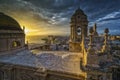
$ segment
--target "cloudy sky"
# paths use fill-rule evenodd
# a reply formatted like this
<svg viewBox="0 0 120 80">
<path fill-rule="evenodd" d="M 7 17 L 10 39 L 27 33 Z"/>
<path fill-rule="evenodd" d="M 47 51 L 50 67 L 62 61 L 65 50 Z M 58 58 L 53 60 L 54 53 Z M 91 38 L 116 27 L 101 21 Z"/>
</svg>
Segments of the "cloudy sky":
<svg viewBox="0 0 120 80">
<path fill-rule="evenodd" d="M 120 0 L 0 0 L 0 12 L 3 12 L 8 15 L 12 17 L 17 20 L 20 24 L 21 26 L 25 26 L 27 35 L 51 35 L 49 34 L 58 35 L 69 35 L 70 31 L 70 26 L 69 24 L 71 15 L 73 14 L 75 10 L 79 7 L 85 12 L 88 17 L 89 23 L 89 27 L 93 26 L 94 23 L 97 23 L 99 33 L 103 33 L 103 29 L 107 28 L 106 27 L 110 29 L 110 33 L 113 34 L 120 34 Z"/>
</svg>

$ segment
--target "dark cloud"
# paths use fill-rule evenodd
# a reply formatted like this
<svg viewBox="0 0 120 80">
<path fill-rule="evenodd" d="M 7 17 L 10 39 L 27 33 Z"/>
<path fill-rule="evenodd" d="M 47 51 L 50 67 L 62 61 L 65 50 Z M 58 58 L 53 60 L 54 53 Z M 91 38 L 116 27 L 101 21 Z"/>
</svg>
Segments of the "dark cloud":
<svg viewBox="0 0 120 80">
<path fill-rule="evenodd" d="M 104 19 L 102 21 L 113 21 L 113 20 L 120 20 L 120 17 L 116 17 L 116 18 L 108 18 L 108 19 Z M 100 21 L 101 22 L 101 21 Z"/>
<path fill-rule="evenodd" d="M 63 29 L 67 31 L 68 31 L 69 27 L 70 18 L 71 16 L 78 7 L 79 7 L 87 14 L 89 21 L 90 26 L 93 25 L 94 22 L 96 22 L 98 23 L 99 31 L 100 29 L 101 31 L 100 26 L 103 26 L 104 29 L 104 25 L 107 26 L 111 27 L 109 28 L 113 27 L 113 25 L 119 26 L 120 25 L 116 25 L 119 20 L 120 22 L 120 8 L 119 3 L 120 5 L 120 0 L 0 0 L 0 9 L 1 11 L 6 13 L 10 15 L 14 15 L 16 17 L 18 15 L 21 17 L 17 17 L 21 20 L 24 20 L 31 19 L 31 21 L 34 21 L 37 27 L 40 28 L 41 28 L 40 24 L 43 25 L 45 24 L 46 29 L 50 27 L 52 27 L 62 31 Z M 120 27 L 117 27 L 117 29 L 120 29 Z M 108 24 L 110 21 L 111 25 Z M 115 27 L 114 30 L 116 30 Z M 115 22 L 116 20 L 117 22 Z"/>
</svg>

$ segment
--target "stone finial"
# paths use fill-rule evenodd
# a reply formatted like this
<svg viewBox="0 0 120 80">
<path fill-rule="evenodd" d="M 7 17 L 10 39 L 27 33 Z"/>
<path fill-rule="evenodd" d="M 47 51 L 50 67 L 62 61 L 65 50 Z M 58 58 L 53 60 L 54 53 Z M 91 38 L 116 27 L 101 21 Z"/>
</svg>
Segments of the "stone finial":
<svg viewBox="0 0 120 80">
<path fill-rule="evenodd" d="M 107 45 L 108 36 L 109 30 L 107 27 L 104 31 L 104 37 L 105 39 L 104 44 Z"/>
<path fill-rule="evenodd" d="M 92 35 L 93 32 L 93 27 L 90 27 L 89 32 L 90 40 L 89 45 L 93 45 L 92 44 L 93 39 L 92 41 L 93 33 Z"/>
<path fill-rule="evenodd" d="M 91 35 L 93 32 L 93 27 L 90 27 L 89 32 Z"/>
<path fill-rule="evenodd" d="M 97 29 L 97 24 L 95 22 L 93 29 L 94 32 L 93 33 L 94 36 L 98 36 Z"/>
<path fill-rule="evenodd" d="M 93 28 L 94 30 L 95 32 L 97 28 L 97 24 L 95 23 Z"/>
<path fill-rule="evenodd" d="M 108 34 L 109 33 L 109 29 L 107 27 L 104 31 L 104 33 Z"/>
<path fill-rule="evenodd" d="M 23 31 L 25 31 L 25 26 L 23 26 Z"/>
<path fill-rule="evenodd" d="M 87 60 L 86 58 L 87 61 L 86 62 L 88 66 L 95 66 L 99 67 L 98 64 L 98 57 L 96 53 L 96 51 L 93 46 L 94 46 L 93 43 L 93 28 L 92 26 L 89 30 L 90 36 L 89 34 L 90 39 L 89 46 L 87 52 Z"/>
<path fill-rule="evenodd" d="M 89 44 L 88 53 L 94 54 L 95 52 L 94 48 L 93 47 L 93 33 L 92 35 L 93 31 L 93 27 L 90 27 L 89 31 L 90 35 L 88 36 L 90 36 L 90 40 Z"/>
<path fill-rule="evenodd" d="M 102 52 L 108 52 L 109 48 L 108 41 L 108 37 L 109 29 L 107 27 L 104 31 L 104 44 L 102 50 Z"/>
</svg>

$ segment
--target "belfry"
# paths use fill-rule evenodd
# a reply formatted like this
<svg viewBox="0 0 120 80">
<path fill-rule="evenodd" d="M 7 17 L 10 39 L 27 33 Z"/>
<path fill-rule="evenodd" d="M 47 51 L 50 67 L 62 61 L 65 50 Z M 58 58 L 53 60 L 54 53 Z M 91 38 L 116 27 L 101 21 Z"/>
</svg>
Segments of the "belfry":
<svg viewBox="0 0 120 80">
<path fill-rule="evenodd" d="M 78 8 L 72 16 L 71 18 L 70 27 L 71 30 L 69 31 L 71 32 L 70 37 L 69 47 L 69 51 L 81 51 L 81 46 L 80 45 L 82 40 L 82 36 L 87 37 L 88 27 L 88 22 L 87 17 L 83 11 L 79 8 Z"/>
</svg>

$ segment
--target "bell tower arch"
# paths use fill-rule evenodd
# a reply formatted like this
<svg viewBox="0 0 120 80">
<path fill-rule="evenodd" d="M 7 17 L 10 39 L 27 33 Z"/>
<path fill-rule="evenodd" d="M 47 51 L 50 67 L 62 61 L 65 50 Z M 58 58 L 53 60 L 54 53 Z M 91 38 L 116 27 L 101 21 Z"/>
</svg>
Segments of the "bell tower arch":
<svg viewBox="0 0 120 80">
<path fill-rule="evenodd" d="M 72 16 L 71 18 L 70 27 L 71 34 L 70 35 L 69 50 L 70 51 L 81 51 L 81 46 L 80 45 L 82 40 L 82 36 L 87 37 L 88 27 L 88 22 L 87 17 L 83 11 L 79 8 L 78 8 Z"/>
</svg>

